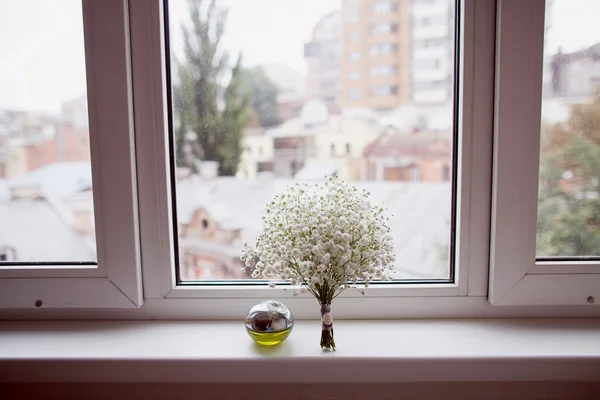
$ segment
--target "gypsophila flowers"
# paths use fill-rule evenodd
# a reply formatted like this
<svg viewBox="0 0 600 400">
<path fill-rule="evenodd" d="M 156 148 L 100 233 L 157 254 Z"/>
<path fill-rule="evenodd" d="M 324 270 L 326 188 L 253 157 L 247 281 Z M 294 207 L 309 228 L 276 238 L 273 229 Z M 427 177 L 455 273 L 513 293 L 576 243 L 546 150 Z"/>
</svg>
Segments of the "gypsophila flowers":
<svg viewBox="0 0 600 400">
<path fill-rule="evenodd" d="M 264 231 L 258 238 L 254 248 L 246 244 L 241 258 L 252 271 L 252 277 L 257 278 L 290 280 L 292 284 L 306 289 L 321 301 L 329 304 L 339 292 L 358 283 L 367 283 L 376 279 L 390 279 L 394 257 L 390 231 L 382 207 L 371 205 L 366 191 L 361 191 L 337 178 L 329 178 L 319 184 L 297 183 L 275 198 L 267 207 L 263 217 Z"/>
</svg>

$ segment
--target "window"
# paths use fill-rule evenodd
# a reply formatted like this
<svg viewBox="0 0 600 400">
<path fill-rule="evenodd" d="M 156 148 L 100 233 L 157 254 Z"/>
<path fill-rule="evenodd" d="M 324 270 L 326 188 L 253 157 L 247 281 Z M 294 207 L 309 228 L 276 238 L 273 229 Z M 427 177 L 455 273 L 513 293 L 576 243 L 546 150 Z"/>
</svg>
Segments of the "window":
<svg viewBox="0 0 600 400">
<path fill-rule="evenodd" d="M 356 61 L 360 60 L 361 56 L 361 53 L 359 52 L 350 52 L 348 55 L 348 60 L 351 61 Z"/>
<path fill-rule="evenodd" d="M 379 44 L 375 44 L 371 45 L 370 50 L 370 56 L 387 55 L 393 55 L 397 53 L 397 47 L 399 47 L 395 44 L 387 43 L 383 43 Z"/>
<path fill-rule="evenodd" d="M 359 90 L 349 90 L 348 93 L 347 98 L 348 96 L 348 100 L 359 100 L 361 97 L 361 91 Z"/>
<path fill-rule="evenodd" d="M 581 73 L 571 74 L 569 67 L 582 58 L 581 43 L 595 43 L 600 37 L 587 36 L 576 39 L 565 33 L 576 24 L 584 31 L 596 23 L 584 12 L 575 20 L 556 19 L 566 5 L 559 2 L 547 2 L 545 11 L 543 2 L 521 7 L 508 3 L 500 8 L 502 18 L 519 20 L 519 24 L 500 24 L 499 79 L 502 89 L 498 94 L 497 128 L 499 138 L 495 171 L 495 213 L 504 217 L 495 219 L 492 232 L 494 244 L 491 273 L 492 279 L 490 298 L 494 304 L 589 304 L 594 301 L 600 283 L 599 242 L 596 225 L 598 198 L 597 163 L 600 159 L 593 132 L 600 128 L 595 118 L 598 114 L 597 98 L 591 89 L 572 103 L 551 90 L 552 83 L 565 80 L 578 81 L 577 90 L 590 86 L 589 75 Z M 521 68 L 534 53 L 538 68 Z M 514 39 L 532 31 L 531 41 L 524 43 Z M 596 2 L 580 1 L 580 7 L 596 7 Z M 505 153 L 501 150 L 519 141 L 520 145 Z M 509 74 L 511 68 L 517 68 L 521 73 Z M 546 20 L 539 18 L 546 11 Z"/>
<path fill-rule="evenodd" d="M 450 179 L 450 168 L 448 166 L 444 166 L 443 169 L 443 181 L 449 181 Z"/>
<path fill-rule="evenodd" d="M 541 259 L 600 257 L 600 237 L 596 228 L 600 223 L 599 179 L 600 143 L 596 134 L 600 129 L 600 97 L 594 77 L 594 67 L 600 54 L 600 35 L 596 31 L 585 37 L 586 45 L 583 49 L 574 43 L 572 38 L 560 31 L 551 36 L 550 18 L 553 12 L 557 14 L 562 6 L 559 2 L 554 10 L 547 7 L 546 38 L 544 49 L 544 70 L 542 76 L 542 100 L 537 235 L 537 256 Z M 592 29 L 592 19 L 586 18 L 577 22 L 581 29 Z M 555 82 L 555 91 L 548 90 L 550 82 Z M 586 6 L 593 6 L 590 1 L 581 1 Z M 559 108 L 560 112 L 550 111 L 553 106 Z M 569 98 L 578 97 L 573 101 L 565 100 Z"/>
<path fill-rule="evenodd" d="M 546 39 L 544 49 L 545 62 L 542 77 L 542 99 L 537 234 L 536 254 L 539 260 L 548 260 L 569 258 L 574 260 L 600 256 L 600 159 L 600 138 L 597 134 L 600 130 L 600 94 L 593 76 L 593 69 L 600 52 L 600 33 L 592 31 L 592 19 L 586 18 L 577 22 L 580 29 L 591 31 L 585 39 L 587 44 L 583 49 L 573 43 L 573 39 L 560 30 L 551 37 L 552 27 L 546 28 Z M 558 2 L 556 10 L 545 10 L 549 20 L 552 11 L 556 13 L 562 5 Z M 550 82 L 554 82 L 556 91 L 547 90 Z M 587 6 L 593 6 L 590 1 L 582 1 Z"/>
<path fill-rule="evenodd" d="M 331 144 L 330 147 L 330 154 L 331 156 L 335 156 L 335 144 Z"/>
<path fill-rule="evenodd" d="M 377 23 L 372 25 L 371 31 L 373 35 L 385 34 L 389 33 L 393 33 L 397 32 L 398 28 L 398 24 L 392 23 Z"/>
<path fill-rule="evenodd" d="M 445 15 L 434 15 L 436 16 L 423 17 L 414 19 L 414 27 L 443 26 L 447 26 L 449 22 L 449 18 Z"/>
<path fill-rule="evenodd" d="M 348 74 L 348 79 L 351 81 L 356 81 L 361 79 L 362 74 L 358 71 L 353 71 Z"/>
<path fill-rule="evenodd" d="M 349 43 L 355 43 L 359 41 L 360 39 L 360 32 L 356 31 L 354 31 L 349 33 L 347 38 Z"/>
<path fill-rule="evenodd" d="M 371 68 L 371 75 L 376 75 L 374 76 L 383 75 L 393 75 L 397 73 L 397 68 L 396 66 L 384 65 L 377 65 L 372 67 Z"/>
<path fill-rule="evenodd" d="M 449 86 L 448 85 L 445 81 L 422 81 L 418 82 L 415 82 L 413 87 L 414 91 L 425 91 L 436 90 L 445 89 Z"/>
<path fill-rule="evenodd" d="M 358 21 L 358 13 L 352 11 L 345 13 L 345 22 L 349 23 L 353 23 Z"/>
<path fill-rule="evenodd" d="M 6 38 L 0 41 L 0 51 L 5 55 L 0 68 L 0 112 L 1 120 L 0 153 L 4 153 L 6 160 L 0 180 L 0 246 L 8 246 L 16 251 L 1 261 L 46 263 L 51 262 L 67 263 L 82 262 L 92 265 L 97 261 L 94 224 L 91 160 L 90 156 L 83 25 L 81 3 L 70 1 L 57 10 L 45 2 L 33 11 L 26 3 L 3 9 L 2 24 L 7 35 L 24 38 L 22 46 Z M 38 27 L 33 32 L 28 29 L 34 25 Z"/>
<path fill-rule="evenodd" d="M 348 143 L 346 143 L 346 154 L 348 154 L 348 156 L 351 152 L 351 145 Z"/>
<path fill-rule="evenodd" d="M 386 85 L 376 85 L 371 88 L 371 92 L 373 96 L 386 96 L 393 95 L 397 94 L 398 90 L 398 86 Z"/>
<path fill-rule="evenodd" d="M 2 246 L 1 248 L 0 246 L 0 261 L 8 262 L 11 261 L 16 261 L 17 259 L 17 252 L 15 248 L 13 247 L 6 246 Z"/>
<path fill-rule="evenodd" d="M 445 46 L 449 43 L 447 38 L 435 38 L 437 39 L 429 38 L 431 39 L 427 39 L 415 40 L 415 47 L 420 48 L 427 48 L 434 47 Z"/>
<path fill-rule="evenodd" d="M 415 22 L 415 26 L 427 26 L 431 24 L 432 20 L 432 18 L 430 17 L 425 17 L 423 18 L 415 19 L 414 24 Z"/>
<path fill-rule="evenodd" d="M 420 168 L 417 166 L 412 166 L 411 171 L 411 180 L 414 181 L 420 181 L 421 179 L 420 172 Z"/>
<path fill-rule="evenodd" d="M 413 67 L 417 70 L 423 70 L 440 68 L 442 63 L 440 59 L 437 59 L 426 58 L 422 59 L 417 59 L 413 60 Z"/>
<path fill-rule="evenodd" d="M 388 1 L 379 1 L 375 3 L 374 3 L 372 7 L 373 13 L 387 13 L 391 12 L 396 11 L 397 7 L 397 3 L 396 2 Z"/>
<path fill-rule="evenodd" d="M 0 71 L 0 246 L 0 276 L 1 308 L 25 307 L 134 308 L 143 304 L 141 283 L 137 210 L 138 206 L 133 135 L 130 62 L 124 57 L 128 52 L 126 15 L 118 1 L 86 2 L 67 0 L 59 3 L 33 0 L 26 3 L 14 3 L 0 14 L 0 23 L 7 34 L 0 37 L 0 49 L 4 55 Z"/>
<path fill-rule="evenodd" d="M 228 53 L 228 62 L 202 63 L 216 69 L 210 84 L 199 89 L 194 61 L 209 54 L 186 45 L 181 25 L 190 30 L 192 14 L 210 24 L 205 11 L 189 12 L 189 2 L 181 0 L 162 1 L 110 0 L 102 2 L 83 1 L 86 76 L 92 185 L 73 200 L 79 201 L 92 194 L 97 261 L 14 265 L 22 250 L 9 245 L 0 249 L 0 314 L 7 308 L 35 307 L 38 299 L 47 308 L 64 307 L 64 316 L 113 316 L 114 308 L 132 308 L 118 313 L 122 317 L 195 316 L 205 318 L 235 318 L 261 297 L 277 298 L 290 305 L 299 319 L 312 316 L 314 300 L 301 296 L 294 298 L 286 286 L 269 289 L 265 282 L 251 280 L 238 261 L 240 245 L 255 236 L 264 204 L 286 183 L 334 169 L 339 176 L 371 191 L 375 202 L 385 202 L 390 211 L 398 261 L 393 282 L 373 284 L 366 301 L 358 294 L 346 293 L 338 299 L 338 317 L 456 316 L 523 315 L 594 315 L 600 288 L 598 259 L 588 251 L 576 251 L 563 257 L 536 253 L 536 242 L 545 243 L 535 211 L 546 208 L 542 192 L 551 181 L 544 171 L 548 127 L 541 122 L 553 103 L 546 97 L 543 65 L 559 68 L 546 57 L 543 36 L 543 2 L 502 1 L 466 0 L 460 3 L 460 35 L 447 52 L 448 80 L 459 90 L 428 115 L 428 107 L 408 107 L 419 112 L 407 118 L 398 105 L 410 105 L 411 92 L 358 80 L 347 87 L 340 72 L 333 78 L 337 92 L 326 100 L 303 83 L 314 82 L 295 70 L 321 76 L 319 56 L 307 57 L 308 66 L 277 46 L 303 51 L 302 34 L 285 36 L 283 42 L 274 41 L 271 33 L 247 29 L 233 17 L 252 13 L 247 1 L 227 1 L 231 11 L 223 30 L 245 32 L 235 42 L 219 41 L 218 61 Z M 558 165 L 561 196 L 557 207 L 578 207 L 578 202 L 593 202 L 595 179 L 582 179 L 582 165 Z M 325 18 L 331 10 L 314 2 L 315 17 L 303 25 L 304 33 L 323 23 L 330 64 L 347 73 L 348 52 L 339 45 L 341 20 Z M 19 154 L 5 157 L 6 110 L 0 110 L 0 171 L 4 174 L 5 159 L 19 159 Z M 277 2 L 272 14 L 304 15 L 305 3 Z M 262 166 L 239 155 L 246 146 L 262 147 Z M 582 90 L 588 83 L 559 81 L 556 90 Z M 274 19 L 257 11 L 246 23 L 262 26 Z M 590 218 L 576 225 L 586 236 L 595 234 L 595 222 Z M 411 82 L 412 67 L 398 69 L 399 82 Z M 574 68 L 582 78 L 589 69 L 585 57 Z M 339 155 L 350 150 L 358 157 L 331 159 L 332 145 Z M 549 309 L 537 305 L 582 305 L 582 307 Z M 209 116 L 198 114 L 197 106 L 208 105 Z M 589 110 L 595 105 L 590 101 L 572 109 Z M 73 220 L 74 224 L 86 211 L 77 208 Z M 6 194 L 4 176 L 0 181 L 0 193 Z M 318 163 L 321 154 L 331 165 Z M 583 15 L 594 15 L 589 4 Z M 241 68 L 234 68 L 241 51 Z M 507 304 L 526 308 L 491 306 Z M 134 309 L 146 301 L 143 311 Z M 581 149 L 592 153 L 593 145 Z"/>
</svg>

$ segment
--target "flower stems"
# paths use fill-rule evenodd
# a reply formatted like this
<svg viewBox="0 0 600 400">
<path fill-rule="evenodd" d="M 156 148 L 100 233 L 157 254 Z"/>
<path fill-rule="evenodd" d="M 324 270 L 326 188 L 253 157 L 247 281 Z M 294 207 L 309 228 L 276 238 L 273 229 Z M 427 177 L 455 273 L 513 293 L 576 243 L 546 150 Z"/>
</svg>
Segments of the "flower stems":
<svg viewBox="0 0 600 400">
<path fill-rule="evenodd" d="M 333 328 L 328 328 L 330 329 L 323 329 L 322 331 L 320 345 L 323 350 L 330 350 L 335 351 L 336 349 L 333 333 Z"/>
<path fill-rule="evenodd" d="M 333 336 L 333 318 L 331 314 L 331 307 L 329 303 L 321 303 L 320 311 L 322 320 L 322 329 L 321 340 L 320 344 L 322 349 L 332 351 L 336 350 L 335 346 L 335 342 Z"/>
</svg>

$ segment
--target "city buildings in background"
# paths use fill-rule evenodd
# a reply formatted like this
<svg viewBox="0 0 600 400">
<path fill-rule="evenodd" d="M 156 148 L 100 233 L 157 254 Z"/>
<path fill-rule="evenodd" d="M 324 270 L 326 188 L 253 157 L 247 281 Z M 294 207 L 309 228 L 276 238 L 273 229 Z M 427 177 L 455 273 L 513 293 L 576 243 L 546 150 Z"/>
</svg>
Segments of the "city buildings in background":
<svg viewBox="0 0 600 400">
<path fill-rule="evenodd" d="M 319 21 L 318 21 L 312 32 L 311 41 L 305 44 L 304 49 L 304 54 L 307 64 L 308 74 L 306 80 L 306 98 L 308 101 L 315 100 L 320 100 L 324 102 L 332 109 L 337 109 L 340 95 L 340 71 L 342 51 L 341 45 L 342 41 L 341 14 L 339 10 L 326 15 Z"/>
<path fill-rule="evenodd" d="M 393 128 L 389 128 L 364 149 L 364 162 L 367 179 L 373 181 L 402 181 L 425 182 L 447 182 L 451 179 L 452 136 L 450 131 L 430 132 L 423 132 L 416 130 L 411 133 L 402 133 Z"/>
<path fill-rule="evenodd" d="M 390 110 L 401 104 L 411 102 L 411 49 L 412 45 L 411 22 L 411 1 L 376 0 L 355 0 L 353 1 L 344 1 L 342 7 L 342 37 L 341 66 L 341 104 L 343 108 L 367 108 L 377 110 Z"/>
<path fill-rule="evenodd" d="M 91 168 L 89 162 L 68 162 L 55 162 L 26 173 L 23 177 L 7 179 L 0 178 L 0 220 L 3 226 L 11 229 L 0 229 L 0 261 L 96 261 L 95 228 L 93 206 Z"/>
<path fill-rule="evenodd" d="M 455 22 L 454 0 L 412 0 L 411 4 L 412 26 L 412 66 L 411 70 L 412 80 L 412 101 L 416 104 L 435 104 L 451 102 L 453 91 L 454 63 L 454 41 L 455 37 L 454 30 Z"/>
<path fill-rule="evenodd" d="M 0 110 L 0 177 L 6 179 L 19 178 L 24 176 L 29 172 L 54 163 L 68 161 L 90 161 L 89 138 L 87 123 L 87 101 L 85 97 L 63 104 L 64 111 L 61 117 L 56 117 L 41 113 L 34 113 L 22 111 Z"/>
<path fill-rule="evenodd" d="M 600 88 L 600 42 L 594 45 L 576 52 L 564 53 L 559 49 L 559 52 L 553 56 L 550 65 L 552 81 L 550 94 L 548 95 L 562 97 L 582 97 L 591 96 L 597 93 Z"/>
</svg>

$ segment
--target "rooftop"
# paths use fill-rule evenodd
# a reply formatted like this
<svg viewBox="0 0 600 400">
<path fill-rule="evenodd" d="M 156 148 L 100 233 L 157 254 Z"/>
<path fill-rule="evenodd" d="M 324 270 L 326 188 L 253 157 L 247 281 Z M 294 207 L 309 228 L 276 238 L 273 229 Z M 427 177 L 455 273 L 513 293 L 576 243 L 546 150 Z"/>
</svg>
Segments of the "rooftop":
<svg viewBox="0 0 600 400">
<path fill-rule="evenodd" d="M 381 182 L 353 182 L 360 189 L 368 189 L 373 204 L 384 204 L 387 209 L 394 241 L 397 261 L 396 268 L 398 278 L 445 278 L 448 274 L 445 250 L 449 241 L 449 228 L 451 197 L 451 187 L 449 183 Z M 220 177 L 209 180 L 193 177 L 177 183 L 178 218 L 180 223 L 187 222 L 195 209 L 202 208 L 208 211 L 212 218 L 223 227 L 230 226 L 241 229 L 242 237 L 239 242 L 233 244 L 231 248 L 241 250 L 244 242 L 252 243 L 260 232 L 262 224 L 261 217 L 266 205 L 277 194 L 282 192 L 296 181 L 289 179 L 271 179 L 243 180 L 231 177 Z"/>
</svg>

